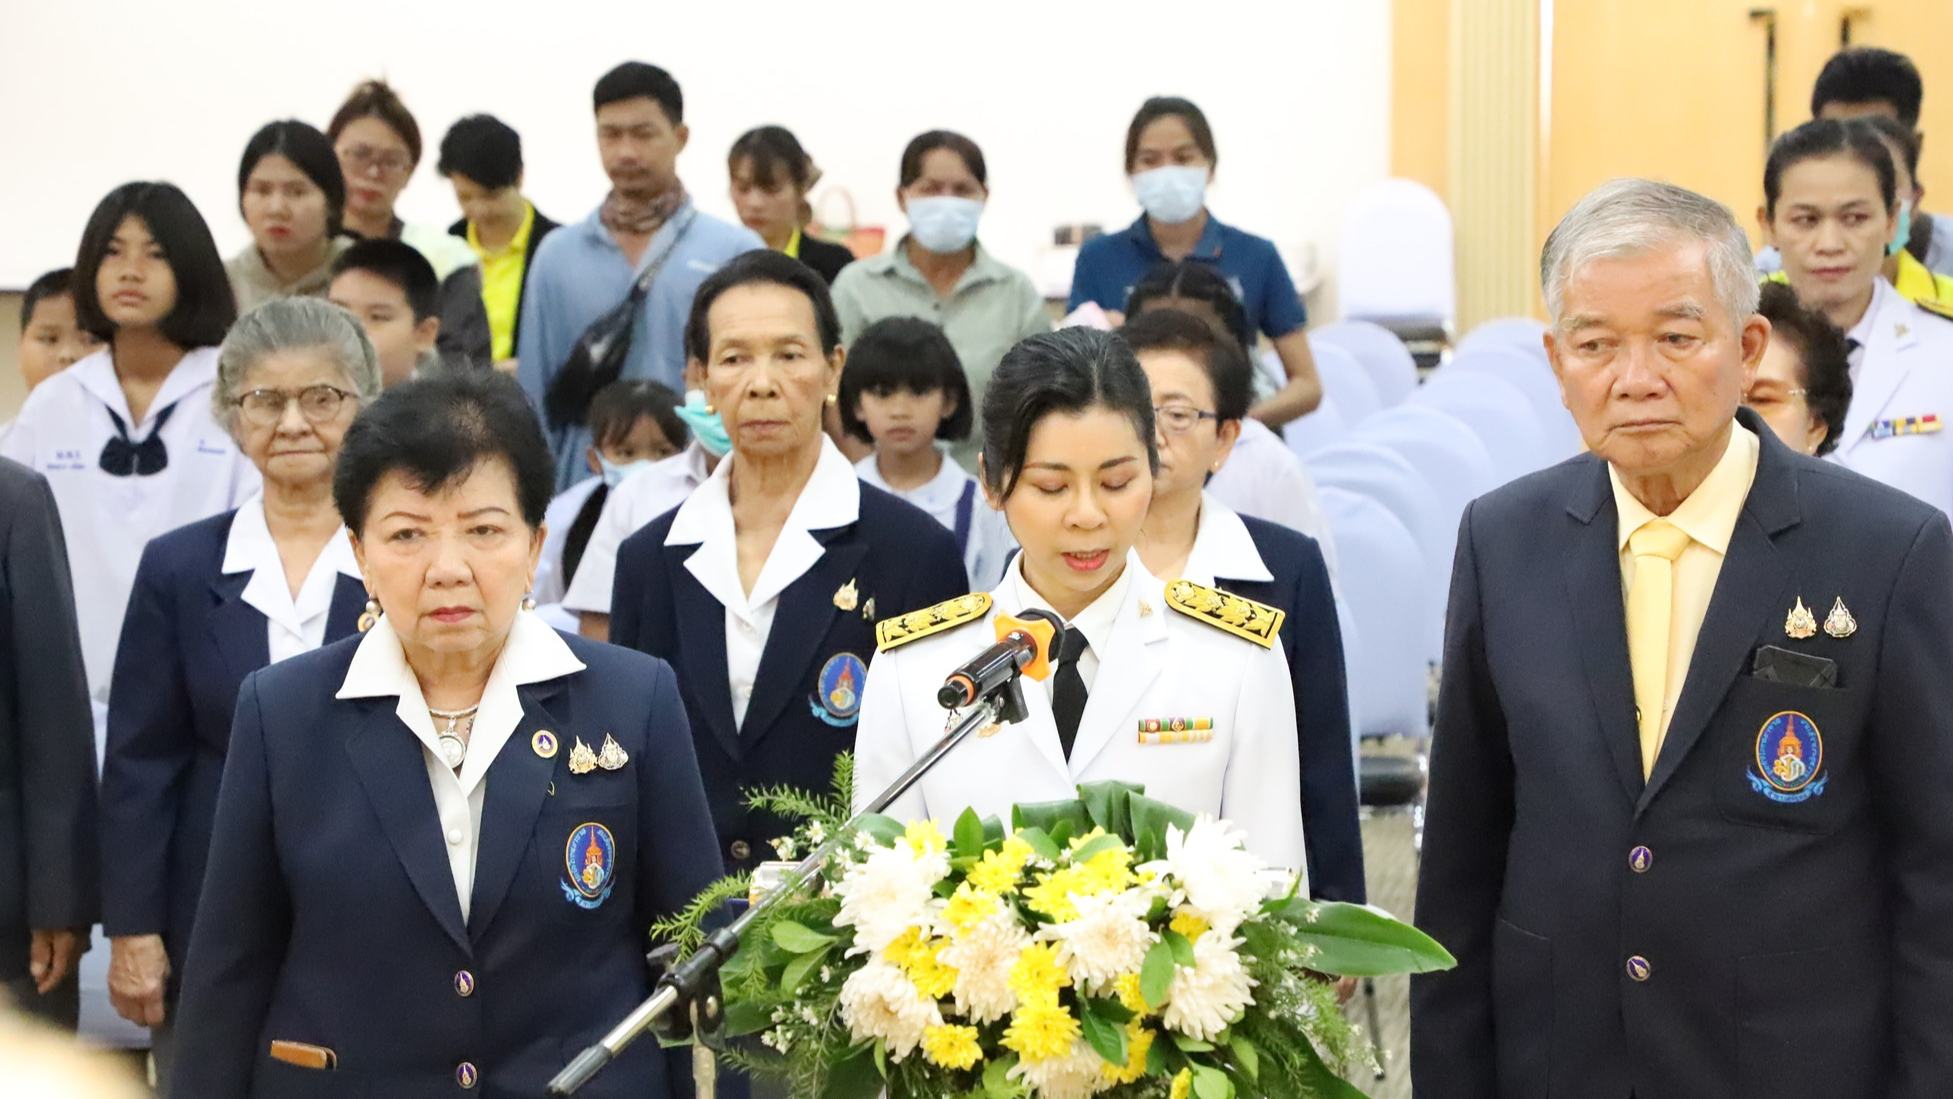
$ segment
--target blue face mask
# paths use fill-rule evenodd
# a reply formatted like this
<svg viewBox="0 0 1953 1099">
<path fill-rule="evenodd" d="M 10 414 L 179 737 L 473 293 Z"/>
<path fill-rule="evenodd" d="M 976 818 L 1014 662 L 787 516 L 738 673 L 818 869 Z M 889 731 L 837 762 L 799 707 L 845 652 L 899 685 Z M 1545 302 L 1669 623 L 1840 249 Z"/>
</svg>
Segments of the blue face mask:
<svg viewBox="0 0 1953 1099">
<path fill-rule="evenodd" d="M 598 459 L 603 483 L 610 488 L 615 488 L 631 475 L 653 464 L 655 459 L 643 459 L 626 463 L 614 463 L 599 452 Z"/>
<path fill-rule="evenodd" d="M 1910 199 L 1900 203 L 1896 230 L 1894 238 L 1888 245 L 1886 253 L 1889 256 L 1897 256 L 1905 247 L 1910 238 L 1912 229 L 1912 203 Z"/>
<path fill-rule="evenodd" d="M 1140 172 L 1130 177 L 1136 197 L 1147 214 L 1160 224 L 1177 225 L 1192 220 L 1204 208 L 1204 194 L 1210 170 L 1204 166 L 1166 166 Z"/>
<path fill-rule="evenodd" d="M 687 392 L 685 403 L 677 408 L 676 412 L 687 425 L 694 439 L 714 457 L 722 457 L 729 453 L 731 448 L 730 438 L 720 415 L 707 407 L 705 395 L 702 391 L 691 390 Z"/>
<path fill-rule="evenodd" d="M 934 196 L 907 199 L 907 212 L 913 239 L 928 252 L 939 254 L 953 254 L 969 246 L 976 236 L 983 205 L 979 200 L 950 196 Z"/>
</svg>

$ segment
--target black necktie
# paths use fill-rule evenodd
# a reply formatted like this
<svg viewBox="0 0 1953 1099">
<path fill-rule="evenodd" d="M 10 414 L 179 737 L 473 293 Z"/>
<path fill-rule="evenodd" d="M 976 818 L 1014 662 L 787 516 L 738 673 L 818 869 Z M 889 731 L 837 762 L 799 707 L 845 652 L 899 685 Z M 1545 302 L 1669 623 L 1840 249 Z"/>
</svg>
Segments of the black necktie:
<svg viewBox="0 0 1953 1099">
<path fill-rule="evenodd" d="M 1087 639 L 1079 629 L 1067 626 L 1059 637 L 1052 706 L 1064 753 L 1069 758 L 1087 700 L 1087 690 L 1077 663 L 1087 648 Z"/>
<path fill-rule="evenodd" d="M 106 442 L 99 459 L 100 468 L 111 475 L 119 477 L 153 475 L 164 470 L 168 464 L 168 453 L 160 433 L 176 407 L 173 403 L 158 413 L 155 425 L 148 437 L 138 443 L 130 438 L 127 426 L 120 416 L 111 409 L 109 413 L 118 434 Z"/>
</svg>

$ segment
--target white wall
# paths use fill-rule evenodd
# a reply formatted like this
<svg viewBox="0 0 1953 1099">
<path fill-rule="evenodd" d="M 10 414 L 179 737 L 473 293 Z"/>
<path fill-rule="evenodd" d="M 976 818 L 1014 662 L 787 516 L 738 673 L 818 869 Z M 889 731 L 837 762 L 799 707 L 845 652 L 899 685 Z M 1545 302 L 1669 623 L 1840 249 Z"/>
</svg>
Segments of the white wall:
<svg viewBox="0 0 1953 1099">
<path fill-rule="evenodd" d="M 262 122 L 295 116 L 322 126 L 350 86 L 367 75 L 386 75 L 418 116 L 428 150 L 399 207 L 405 218 L 445 224 L 457 214 L 448 185 L 432 171 L 439 138 L 453 119 L 478 110 L 497 114 L 523 134 L 530 195 L 559 221 L 583 217 L 607 189 L 594 148 L 589 92 L 597 76 L 622 59 L 642 59 L 668 67 L 683 86 L 692 139 L 680 172 L 705 209 L 730 217 L 723 152 L 744 128 L 772 121 L 793 129 L 826 173 L 822 189 L 847 187 L 866 221 L 902 228 L 892 195 L 901 147 L 918 131 L 955 128 L 978 140 L 989 160 L 992 194 L 981 237 L 1003 259 L 1030 268 L 1058 225 L 1091 220 L 1119 228 L 1137 214 L 1122 172 L 1124 126 L 1147 94 L 1184 94 L 1202 105 L 1215 125 L 1222 158 L 1210 205 L 1220 217 L 1274 239 L 1296 264 L 1312 250 L 1327 264 L 1341 212 L 1356 190 L 1388 174 L 1389 5 L 1381 0 L 1209 0 L 1199 3 L 1086 4 L 1009 0 L 939 6 L 878 0 L 823 5 L 765 0 L 433 3 L 428 0 L 347 0 L 335 5 L 233 0 L 32 0 L 8 5 L 0 24 L 0 287 L 20 288 L 41 270 L 71 262 L 80 230 L 95 202 L 114 185 L 135 178 L 166 178 L 184 187 L 203 210 L 226 256 L 249 239 L 236 210 L 236 156 Z"/>
</svg>

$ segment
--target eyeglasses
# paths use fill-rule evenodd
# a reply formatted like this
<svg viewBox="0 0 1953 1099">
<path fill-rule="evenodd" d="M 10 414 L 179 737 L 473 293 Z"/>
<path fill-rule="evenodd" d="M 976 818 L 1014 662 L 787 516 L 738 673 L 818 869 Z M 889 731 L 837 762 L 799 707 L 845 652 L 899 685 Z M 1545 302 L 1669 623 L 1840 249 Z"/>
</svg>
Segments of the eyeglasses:
<svg viewBox="0 0 1953 1099">
<path fill-rule="evenodd" d="M 1169 434 L 1182 435 L 1192 432 L 1204 418 L 1219 422 L 1220 418 L 1217 413 L 1198 410 L 1188 406 L 1177 405 L 1155 407 L 1156 420 L 1163 431 Z"/>
<path fill-rule="evenodd" d="M 1802 397 L 1807 394 L 1807 390 L 1803 388 L 1797 388 L 1783 391 L 1781 398 L 1767 396 L 1763 397 L 1754 397 L 1745 393 L 1742 402 L 1745 407 L 1767 407 L 1783 403 L 1791 398 Z"/>
<path fill-rule="evenodd" d="M 413 165 L 407 154 L 391 151 L 384 152 L 367 145 L 355 145 L 341 151 L 340 155 L 353 164 L 357 171 L 364 172 L 377 168 L 384 174 L 396 174 L 405 172 Z"/>
<path fill-rule="evenodd" d="M 349 400 L 357 401 L 357 395 L 322 383 L 295 392 L 275 389 L 255 389 L 233 399 L 232 404 L 240 409 L 244 419 L 256 427 L 273 427 L 281 421 L 289 404 L 296 401 L 304 418 L 315 425 L 330 422 L 337 416 L 343 403 Z"/>
</svg>

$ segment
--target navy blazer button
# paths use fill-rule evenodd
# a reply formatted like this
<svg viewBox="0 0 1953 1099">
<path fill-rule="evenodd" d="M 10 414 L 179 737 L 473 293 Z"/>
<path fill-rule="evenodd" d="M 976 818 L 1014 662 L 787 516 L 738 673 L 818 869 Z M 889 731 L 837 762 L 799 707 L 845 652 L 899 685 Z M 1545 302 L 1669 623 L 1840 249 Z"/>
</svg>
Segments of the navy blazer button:
<svg viewBox="0 0 1953 1099">
<path fill-rule="evenodd" d="M 457 1084 L 464 1089 L 473 1089 L 478 1082 L 479 1076 L 475 1065 L 469 1062 L 462 1062 L 456 1067 L 455 1076 Z"/>
<path fill-rule="evenodd" d="M 1629 977 L 1638 982 L 1644 982 L 1650 979 L 1652 974 L 1652 968 L 1648 960 L 1640 956 L 1631 956 L 1626 962 L 1626 970 Z"/>
<path fill-rule="evenodd" d="M 466 970 L 460 970 L 454 976 L 454 988 L 457 995 L 464 998 L 471 996 L 476 987 L 476 981 L 474 975 Z"/>
<path fill-rule="evenodd" d="M 1634 873 L 1645 873 L 1651 868 L 1653 859 L 1651 849 L 1645 846 L 1636 846 L 1630 851 L 1629 864 Z"/>
<path fill-rule="evenodd" d="M 743 860 L 749 857 L 752 849 L 746 840 L 733 840 L 729 846 L 730 855 L 735 859 Z"/>
</svg>

